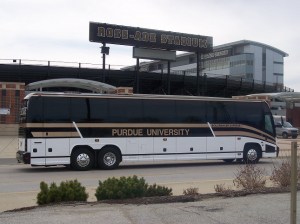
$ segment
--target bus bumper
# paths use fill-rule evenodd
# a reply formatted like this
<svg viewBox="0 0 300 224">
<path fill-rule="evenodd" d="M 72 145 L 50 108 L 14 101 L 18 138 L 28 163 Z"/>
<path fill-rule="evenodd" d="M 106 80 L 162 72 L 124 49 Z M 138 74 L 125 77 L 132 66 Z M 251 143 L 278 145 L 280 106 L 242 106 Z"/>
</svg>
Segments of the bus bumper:
<svg viewBox="0 0 300 224">
<path fill-rule="evenodd" d="M 23 151 L 17 151 L 16 154 L 16 158 L 20 164 L 21 162 L 25 164 L 30 164 L 30 161 L 31 153 Z"/>
</svg>

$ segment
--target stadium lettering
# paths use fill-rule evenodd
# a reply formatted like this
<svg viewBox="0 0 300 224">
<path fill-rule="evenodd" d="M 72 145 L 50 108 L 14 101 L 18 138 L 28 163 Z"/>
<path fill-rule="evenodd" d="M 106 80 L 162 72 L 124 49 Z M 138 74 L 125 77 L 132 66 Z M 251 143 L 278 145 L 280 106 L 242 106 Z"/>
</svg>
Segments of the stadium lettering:
<svg viewBox="0 0 300 224">
<path fill-rule="evenodd" d="M 129 34 L 129 30 L 123 29 L 125 30 L 109 28 L 102 27 L 98 27 L 98 31 L 97 36 L 102 37 L 107 37 L 117 39 L 131 39 L 135 41 L 139 41 L 156 43 L 157 39 L 156 37 L 158 35 L 155 33 L 142 32 L 137 30 L 134 34 Z M 207 48 L 207 40 L 205 39 L 191 38 L 190 37 L 178 36 L 163 34 L 160 35 L 160 40 L 159 40 L 161 44 L 176 45 L 187 46 L 191 46 L 197 48 Z"/>
</svg>

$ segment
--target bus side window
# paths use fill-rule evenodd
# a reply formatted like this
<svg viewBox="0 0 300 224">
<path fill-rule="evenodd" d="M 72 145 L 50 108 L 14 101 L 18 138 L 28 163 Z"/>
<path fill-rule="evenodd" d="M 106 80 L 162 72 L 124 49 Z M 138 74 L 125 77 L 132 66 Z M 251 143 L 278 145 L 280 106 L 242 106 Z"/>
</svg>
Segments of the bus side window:
<svg viewBox="0 0 300 224">
<path fill-rule="evenodd" d="M 142 100 L 136 99 L 126 99 L 128 100 L 120 99 L 109 99 L 109 122 L 114 123 L 138 123 L 142 122 L 143 118 L 142 107 Z"/>
<path fill-rule="evenodd" d="M 265 116 L 265 130 L 269 131 L 269 132 L 273 133 L 273 128 L 271 120 L 271 116 L 268 114 L 266 115 Z"/>
<path fill-rule="evenodd" d="M 147 123 L 176 123 L 176 121 L 175 100 L 148 100 L 144 99 L 143 102 L 144 122 Z"/>
<path fill-rule="evenodd" d="M 206 103 L 207 107 L 207 121 L 211 123 L 235 123 L 235 103 L 233 102 L 224 102 L 216 101 L 218 102 L 213 101 L 209 101 Z"/>
<path fill-rule="evenodd" d="M 71 122 L 70 103 L 70 98 L 58 97 L 44 97 L 44 122 L 47 123 L 69 123 Z"/>
<path fill-rule="evenodd" d="M 43 115 L 43 98 L 41 97 L 32 97 L 28 103 L 27 116 L 27 122 L 30 123 L 42 123 L 44 122 Z"/>
<path fill-rule="evenodd" d="M 88 123 L 90 119 L 90 115 L 89 100 L 88 98 L 71 98 L 71 120 L 72 122 L 81 123 Z"/>
<path fill-rule="evenodd" d="M 206 106 L 204 101 L 185 101 L 177 100 L 176 103 L 176 109 L 177 123 L 206 123 Z"/>
<path fill-rule="evenodd" d="M 251 104 L 244 102 L 236 102 L 236 118 L 238 123 L 240 123 L 256 127 L 260 129 L 264 129 L 262 108 L 261 103 L 251 103 Z"/>
<path fill-rule="evenodd" d="M 90 122 L 93 123 L 108 123 L 108 99 L 102 98 L 89 98 L 89 105 L 90 109 L 88 109 L 90 112 Z"/>
</svg>

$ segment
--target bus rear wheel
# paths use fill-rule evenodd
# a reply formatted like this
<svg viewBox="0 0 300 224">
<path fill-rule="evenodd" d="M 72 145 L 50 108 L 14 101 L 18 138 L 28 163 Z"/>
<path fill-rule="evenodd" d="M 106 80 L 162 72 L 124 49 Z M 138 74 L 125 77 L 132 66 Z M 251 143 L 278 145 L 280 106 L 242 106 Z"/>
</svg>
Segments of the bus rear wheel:
<svg viewBox="0 0 300 224">
<path fill-rule="evenodd" d="M 91 169 L 94 163 L 94 157 L 90 150 L 83 148 L 79 148 L 81 149 L 78 149 L 72 154 L 71 159 L 71 164 L 74 169 L 77 170 L 83 171 Z"/>
<path fill-rule="evenodd" d="M 254 146 L 248 146 L 245 148 L 244 155 L 244 162 L 247 164 L 252 163 L 250 164 L 257 163 L 259 161 L 260 157 L 260 151 L 257 146 L 253 145 Z"/>
<path fill-rule="evenodd" d="M 111 147 L 107 147 L 107 148 L 102 149 L 99 154 L 98 159 L 98 163 L 99 167 L 103 169 L 110 170 L 115 168 L 119 165 L 120 161 L 120 153 L 116 149 Z"/>
</svg>

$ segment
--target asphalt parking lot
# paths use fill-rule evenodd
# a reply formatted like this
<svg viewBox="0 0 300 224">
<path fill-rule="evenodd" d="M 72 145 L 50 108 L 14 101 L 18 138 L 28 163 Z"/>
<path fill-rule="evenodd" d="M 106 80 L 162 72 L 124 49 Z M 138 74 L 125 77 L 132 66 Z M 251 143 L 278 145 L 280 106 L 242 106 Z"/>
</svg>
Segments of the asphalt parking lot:
<svg viewBox="0 0 300 224">
<path fill-rule="evenodd" d="M 94 223 L 102 223 L 106 222 L 117 223 L 183 223 L 260 223 L 288 223 L 290 218 L 290 193 L 281 193 L 279 194 L 251 195 L 243 197 L 231 198 L 216 198 L 195 202 L 142 205 L 116 204 L 73 204 L 61 206 L 40 207 L 30 210 L 14 212 L 4 212 L 0 213 L 0 223 L 38 223 L 42 222 L 53 223 L 75 223 L 79 222 Z M 16 165 L 15 157 L 17 137 L 0 137 L 0 164 L 5 166 Z M 289 156 L 291 142 L 299 139 L 278 139 L 278 144 L 281 150 L 279 156 Z M 300 214 L 299 205 L 297 209 L 297 214 Z M 296 219 L 300 224 L 300 218 Z"/>
</svg>

